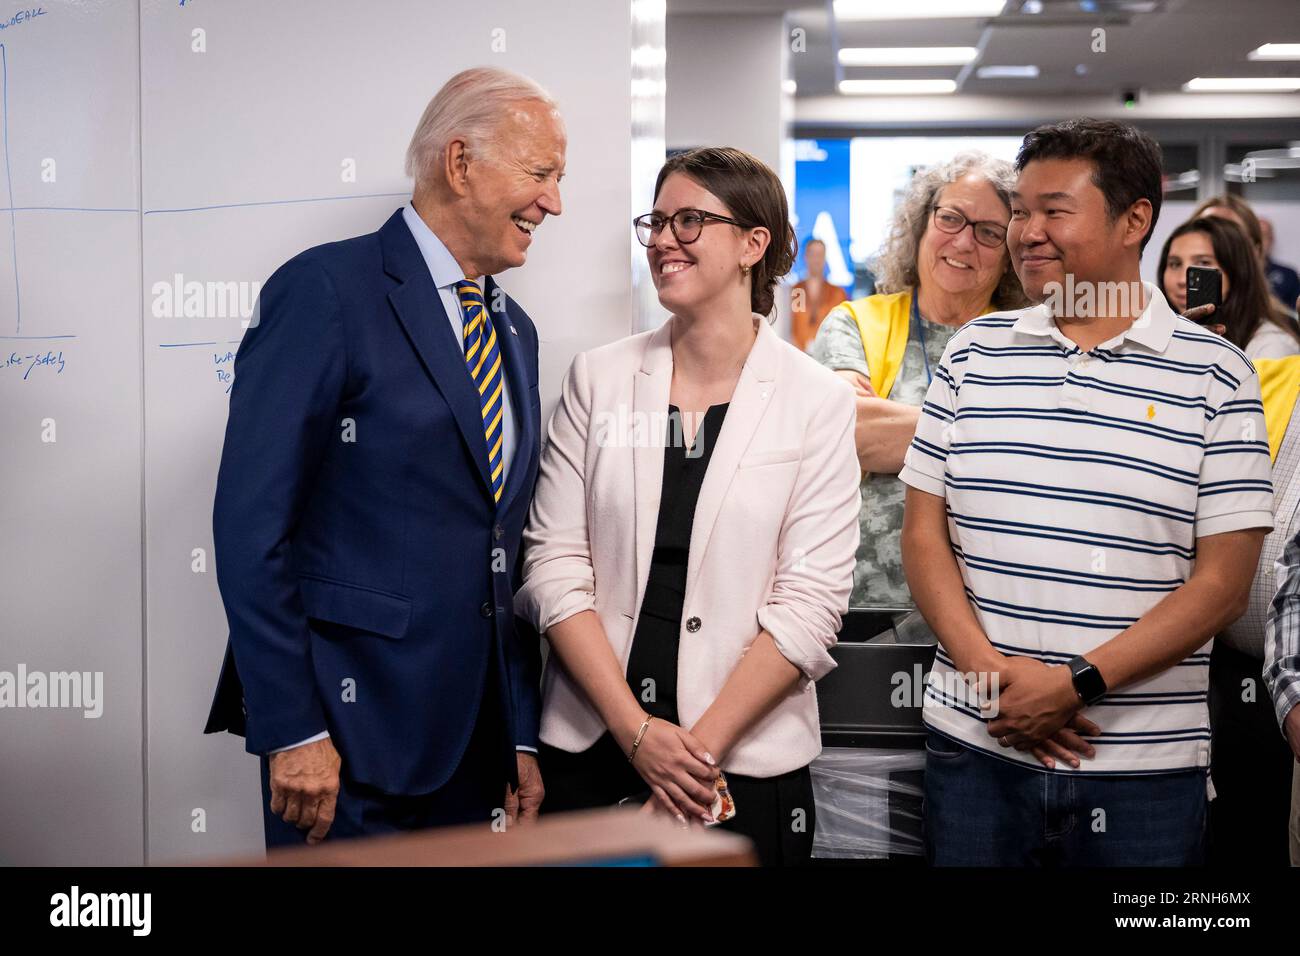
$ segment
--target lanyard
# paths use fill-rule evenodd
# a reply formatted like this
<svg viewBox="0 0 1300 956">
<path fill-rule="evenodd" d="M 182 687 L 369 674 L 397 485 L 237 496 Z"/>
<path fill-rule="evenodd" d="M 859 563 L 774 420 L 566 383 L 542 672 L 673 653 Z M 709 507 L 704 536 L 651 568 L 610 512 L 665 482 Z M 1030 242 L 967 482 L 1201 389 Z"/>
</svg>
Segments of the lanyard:
<svg viewBox="0 0 1300 956">
<path fill-rule="evenodd" d="M 923 322 L 919 312 L 919 287 L 913 289 L 910 315 L 911 335 L 920 342 L 927 382 L 927 388 L 931 384 L 933 376 L 930 366 L 926 344 L 926 335 Z"/>
</svg>

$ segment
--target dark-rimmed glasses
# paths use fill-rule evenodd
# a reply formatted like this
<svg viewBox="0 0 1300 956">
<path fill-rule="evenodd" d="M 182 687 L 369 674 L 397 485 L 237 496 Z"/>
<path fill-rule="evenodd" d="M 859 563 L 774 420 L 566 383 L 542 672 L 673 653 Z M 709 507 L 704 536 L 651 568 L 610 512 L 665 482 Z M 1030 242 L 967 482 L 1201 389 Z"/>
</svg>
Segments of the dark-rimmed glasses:
<svg viewBox="0 0 1300 956">
<path fill-rule="evenodd" d="M 645 214 L 634 219 L 633 224 L 639 242 L 647 248 L 651 246 L 666 224 L 679 244 L 685 245 L 697 241 L 706 222 L 714 221 L 726 223 L 745 228 L 745 224 L 735 219 L 698 209 L 685 208 L 679 210 L 671 216 L 654 213 Z"/>
<path fill-rule="evenodd" d="M 999 248 L 1006 242 L 1007 226 L 995 221 L 972 221 L 955 208 L 936 205 L 933 209 L 933 223 L 938 230 L 947 234 L 958 234 L 968 226 L 972 227 L 974 238 L 979 244 L 989 248 Z"/>
</svg>

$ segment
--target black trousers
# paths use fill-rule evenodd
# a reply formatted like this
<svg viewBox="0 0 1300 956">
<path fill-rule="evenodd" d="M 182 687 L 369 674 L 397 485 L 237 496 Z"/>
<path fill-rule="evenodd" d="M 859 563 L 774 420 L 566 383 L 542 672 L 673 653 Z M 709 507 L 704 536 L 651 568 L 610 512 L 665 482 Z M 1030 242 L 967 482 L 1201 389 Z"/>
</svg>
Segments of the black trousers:
<svg viewBox="0 0 1300 956">
<path fill-rule="evenodd" d="M 1279 728 L 1270 697 L 1262 679 L 1263 661 L 1237 651 L 1217 639 L 1211 653 L 1209 699 L 1212 740 L 1211 777 L 1217 797 L 1209 805 L 1207 861 L 1212 865 L 1289 866 L 1289 826 L 1293 756 Z M 1254 701 L 1242 700 L 1246 688 L 1254 688 Z"/>
<path fill-rule="evenodd" d="M 796 866 L 810 862 L 815 826 L 814 798 L 810 771 L 806 766 L 777 776 L 760 778 L 726 772 L 726 778 L 736 806 L 736 816 L 718 827 L 750 838 L 761 866 Z M 588 751 L 573 753 L 542 744 L 539 749 L 539 764 L 547 794 L 541 810 L 542 814 L 611 806 L 628 797 L 629 802 L 644 803 L 651 795 L 647 785 L 607 732 Z"/>
<path fill-rule="evenodd" d="M 349 778 L 346 759 L 341 768 L 335 819 L 325 840 L 337 840 L 448 825 L 476 823 L 491 824 L 503 811 L 510 756 L 505 743 L 506 730 L 495 673 L 495 661 L 490 657 L 477 719 L 466 751 L 449 780 L 437 790 L 423 795 L 393 795 Z M 262 756 L 261 764 L 264 828 L 267 849 L 305 844 L 307 832 L 270 811 L 269 757 Z"/>
</svg>

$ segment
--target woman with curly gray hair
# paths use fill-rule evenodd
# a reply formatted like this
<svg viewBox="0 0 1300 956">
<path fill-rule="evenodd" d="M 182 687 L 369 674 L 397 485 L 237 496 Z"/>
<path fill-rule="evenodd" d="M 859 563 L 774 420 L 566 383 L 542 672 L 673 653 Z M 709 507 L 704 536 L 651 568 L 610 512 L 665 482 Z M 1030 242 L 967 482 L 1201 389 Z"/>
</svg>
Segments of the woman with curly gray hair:
<svg viewBox="0 0 1300 956">
<path fill-rule="evenodd" d="M 818 361 L 847 378 L 858 391 L 856 446 L 862 473 L 861 533 L 851 605 L 909 605 L 912 599 L 903 573 L 900 542 L 905 487 L 897 479 L 931 379 L 949 339 L 963 323 L 992 311 L 1016 309 L 1028 304 L 1011 264 L 1005 241 L 1010 214 L 1009 194 L 1016 175 L 1011 164 L 979 152 L 962 152 L 952 160 L 918 171 L 895 215 L 892 229 L 875 264 L 878 293 L 837 307 L 821 324 L 811 352 Z"/>
</svg>

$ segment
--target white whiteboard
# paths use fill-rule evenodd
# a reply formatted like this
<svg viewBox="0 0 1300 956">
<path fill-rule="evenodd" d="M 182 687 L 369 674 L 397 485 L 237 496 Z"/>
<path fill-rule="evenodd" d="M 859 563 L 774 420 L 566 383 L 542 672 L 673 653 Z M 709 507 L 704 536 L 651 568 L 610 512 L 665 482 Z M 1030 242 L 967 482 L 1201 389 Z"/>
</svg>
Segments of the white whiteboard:
<svg viewBox="0 0 1300 956">
<path fill-rule="evenodd" d="M 44 3 L 46 14 L 13 23 L 0 32 L 4 220 L 0 227 L 0 524 L 6 531 L 0 555 L 0 671 L 102 673 L 102 717 L 87 718 L 76 708 L 11 708 L 0 710 L 0 861 L 7 863 L 132 862 L 140 857 L 144 782 L 142 749 L 141 374 L 139 167 L 137 23 L 133 4 L 120 15 L 86 16 L 76 8 Z"/>
<path fill-rule="evenodd" d="M 0 669 L 102 671 L 104 716 L 91 719 L 69 709 L 0 709 L 0 863 L 157 863 L 258 851 L 262 839 L 257 763 L 236 737 L 201 734 L 228 634 L 212 568 L 211 511 L 229 389 L 230 361 L 244 328 L 238 308 L 220 315 L 221 292 L 245 304 L 280 262 L 311 245 L 375 230 L 410 194 L 401 158 L 425 102 L 450 75 L 471 65 L 500 65 L 533 76 L 559 99 L 569 136 L 563 215 L 542 225 L 527 265 L 500 278 L 539 327 L 545 416 L 573 353 L 630 333 L 635 324 L 629 267 L 632 188 L 630 5 L 602 0 L 481 0 L 475 4 L 384 0 L 359 5 L 336 0 L 122 0 L 104 3 L 52 2 L 0 30 L 5 62 L 5 177 L 0 238 L 0 516 L 6 543 L 0 558 Z M 201 288 L 204 314 L 186 313 L 185 299 Z M 41 441 L 48 418 L 55 421 L 57 441 Z"/>
</svg>

